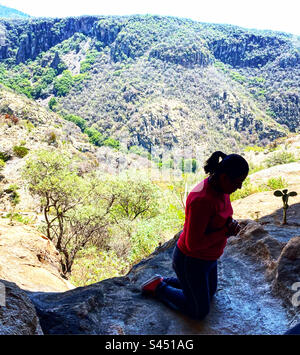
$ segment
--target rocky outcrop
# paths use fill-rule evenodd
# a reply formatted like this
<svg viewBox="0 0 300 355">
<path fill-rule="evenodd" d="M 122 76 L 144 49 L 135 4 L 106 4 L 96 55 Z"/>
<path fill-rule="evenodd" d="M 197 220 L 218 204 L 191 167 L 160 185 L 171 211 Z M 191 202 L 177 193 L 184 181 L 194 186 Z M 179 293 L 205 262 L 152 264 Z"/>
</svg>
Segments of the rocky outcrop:
<svg viewBox="0 0 300 355">
<path fill-rule="evenodd" d="M 117 26 L 114 21 L 109 21 L 99 16 L 83 16 L 81 17 L 71 17 L 63 19 L 32 19 L 28 21 L 19 21 L 9 22 L 6 20 L 2 20 L 1 25 L 2 30 L 5 34 L 4 39 L 0 45 L 0 59 L 15 58 L 17 63 L 24 62 L 29 59 L 34 59 L 42 52 L 46 51 L 57 44 L 71 37 L 76 33 L 81 33 L 88 36 L 95 37 L 105 45 L 112 43 L 120 30 L 122 25 L 120 22 Z M 18 36 L 14 35 L 18 32 Z"/>
<path fill-rule="evenodd" d="M 258 67 L 263 66 L 269 62 L 273 61 L 283 50 L 283 47 L 289 49 L 288 41 L 283 38 L 266 35 L 256 34 L 250 34 L 241 32 L 239 36 L 234 35 L 229 42 L 228 38 L 220 38 L 213 40 L 209 43 L 209 47 L 216 58 L 224 63 L 229 64 L 235 67 Z"/>
<path fill-rule="evenodd" d="M 10 226 L 8 219 L 0 219 L 0 279 L 4 279 L 15 283 L 21 288 L 26 290 L 37 291 L 60 292 L 69 290 L 75 287 L 61 276 L 60 256 L 51 241 L 31 227 L 15 222 L 15 226 Z"/>
<path fill-rule="evenodd" d="M 276 243 L 260 225 L 251 221 L 243 221 L 244 228 L 242 236 L 232 238 L 219 262 L 219 286 L 209 314 L 204 321 L 194 321 L 169 308 L 163 304 L 152 298 L 142 296 L 140 290 L 140 284 L 157 272 L 165 276 L 175 276 L 171 265 L 172 252 L 178 236 L 161 246 L 147 259 L 134 266 L 132 270 L 125 276 L 106 280 L 86 287 L 77 288 L 63 293 L 51 293 L 31 292 L 29 295 L 37 310 L 44 333 L 49 334 L 113 334 L 117 335 L 132 334 L 282 334 L 289 329 L 291 320 L 280 300 L 272 292 L 272 280 L 266 281 L 265 273 L 267 268 L 274 269 L 276 261 L 283 247 L 280 243 Z"/>
<path fill-rule="evenodd" d="M 34 307 L 26 293 L 13 283 L 4 280 L 0 280 L 0 335 L 42 335 L 43 333 L 41 329 L 37 315 Z"/>
<path fill-rule="evenodd" d="M 237 237 L 231 237 L 229 241 L 230 245 L 236 247 L 232 249 L 238 249 L 242 253 L 254 257 L 258 260 L 264 264 L 269 271 L 273 271 L 277 260 L 278 259 L 285 244 L 279 241 L 275 238 L 270 235 L 259 223 L 254 222 L 250 220 L 244 220 L 239 223 L 244 227 Z"/>
<path fill-rule="evenodd" d="M 230 238 L 229 243 L 232 249 L 231 251 L 234 255 L 236 252 L 248 255 L 264 265 L 266 279 L 271 282 L 273 294 L 280 296 L 288 310 L 297 317 L 297 311 L 300 304 L 296 293 L 300 287 L 300 282 L 299 278 L 300 272 L 300 227 L 295 227 L 291 230 L 287 227 L 271 225 L 262 226 L 258 223 L 251 221 L 242 221 L 241 224 L 245 226 L 238 236 Z M 282 236 L 284 233 L 284 239 Z"/>
<path fill-rule="evenodd" d="M 250 220 L 241 221 L 243 229 L 239 236 L 230 238 L 224 254 L 219 261 L 219 284 L 209 315 L 202 321 L 192 320 L 169 308 L 153 298 L 142 296 L 139 285 L 155 273 L 160 273 L 164 276 L 174 276 L 171 264 L 173 249 L 179 234 L 159 248 L 146 259 L 135 265 L 126 276 L 109 279 L 84 287 L 80 287 L 64 292 L 26 292 L 34 306 L 30 302 L 27 296 L 16 285 L 3 280 L 0 284 L 5 287 L 6 305 L 0 308 L 0 334 L 63 334 L 108 334 L 112 335 L 137 334 L 283 334 L 300 320 L 286 311 L 291 307 L 289 285 L 299 274 L 299 263 L 300 237 L 291 239 L 285 246 L 265 231 L 261 225 Z M 0 300 L 3 305 L 3 296 Z M 297 328 L 291 331 L 296 332 Z"/>
<path fill-rule="evenodd" d="M 207 66 L 213 63 L 213 56 L 205 45 L 199 41 L 192 43 L 180 43 L 169 45 L 165 44 L 161 44 L 155 47 L 150 51 L 149 55 L 149 59 L 156 58 L 161 60 L 167 62 L 178 64 L 187 67 L 194 65 Z"/>
<path fill-rule="evenodd" d="M 299 301 L 296 293 L 300 288 L 300 231 L 298 236 L 291 238 L 285 246 L 278 260 L 275 271 L 274 290 L 284 299 L 287 304 L 291 304 L 295 309 L 299 306 Z"/>
<path fill-rule="evenodd" d="M 299 127 L 300 123 L 300 94 L 298 90 L 292 88 L 289 90 L 285 89 L 275 93 L 268 95 L 268 100 L 270 109 L 274 114 L 274 116 L 278 117 L 277 122 L 287 125 L 292 132 L 296 132 Z"/>
</svg>

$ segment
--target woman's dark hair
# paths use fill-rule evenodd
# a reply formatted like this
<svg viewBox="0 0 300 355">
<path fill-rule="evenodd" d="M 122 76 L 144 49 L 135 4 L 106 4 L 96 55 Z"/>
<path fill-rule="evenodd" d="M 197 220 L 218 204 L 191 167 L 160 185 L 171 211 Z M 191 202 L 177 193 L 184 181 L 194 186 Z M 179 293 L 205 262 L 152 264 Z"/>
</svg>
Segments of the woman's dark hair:
<svg viewBox="0 0 300 355">
<path fill-rule="evenodd" d="M 241 156 L 237 154 L 231 154 L 227 155 L 220 151 L 215 151 L 211 156 L 206 162 L 204 167 L 205 173 L 211 175 L 215 175 L 217 176 L 223 173 L 227 174 L 232 179 L 247 175 L 249 171 L 249 166 L 246 160 Z M 221 157 L 223 160 L 219 161 Z"/>
</svg>

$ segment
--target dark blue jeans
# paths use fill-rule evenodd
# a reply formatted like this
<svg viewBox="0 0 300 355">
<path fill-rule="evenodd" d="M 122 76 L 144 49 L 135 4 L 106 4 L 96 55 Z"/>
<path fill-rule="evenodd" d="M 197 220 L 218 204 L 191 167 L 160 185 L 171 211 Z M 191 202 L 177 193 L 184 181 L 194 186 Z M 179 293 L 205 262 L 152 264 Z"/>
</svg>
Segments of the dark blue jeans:
<svg viewBox="0 0 300 355">
<path fill-rule="evenodd" d="M 176 244 L 173 255 L 173 268 L 178 278 L 164 278 L 164 281 L 158 287 L 156 291 L 157 298 L 170 307 L 174 309 L 178 310 L 192 318 L 197 319 L 203 319 L 209 312 L 211 299 L 215 293 L 217 288 L 217 261 L 208 261 L 187 256 L 180 251 Z"/>
</svg>

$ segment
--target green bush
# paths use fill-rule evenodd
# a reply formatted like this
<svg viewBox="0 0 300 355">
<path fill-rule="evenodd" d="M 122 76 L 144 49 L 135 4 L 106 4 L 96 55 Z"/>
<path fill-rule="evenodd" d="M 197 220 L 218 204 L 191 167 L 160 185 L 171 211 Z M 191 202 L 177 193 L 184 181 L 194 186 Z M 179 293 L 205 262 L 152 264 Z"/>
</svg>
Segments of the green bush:
<svg viewBox="0 0 300 355">
<path fill-rule="evenodd" d="M 65 70 L 62 74 L 62 76 L 54 80 L 54 91 L 55 95 L 60 96 L 65 96 L 69 93 L 71 89 L 74 84 L 74 81 L 71 72 L 67 70 Z"/>
<path fill-rule="evenodd" d="M 250 182 L 250 178 L 248 176 L 245 180 L 241 189 L 239 189 L 230 195 L 230 200 L 232 201 L 244 198 L 250 195 L 261 191 L 261 189 L 259 186 L 251 184 Z"/>
<path fill-rule="evenodd" d="M 119 149 L 120 147 L 120 142 L 110 137 L 108 138 L 103 141 L 103 145 L 108 146 L 112 148 Z"/>
<path fill-rule="evenodd" d="M 48 144 L 52 144 L 56 143 L 57 139 L 57 137 L 55 133 L 55 132 L 52 131 L 48 133 L 47 136 L 46 140 Z"/>
<path fill-rule="evenodd" d="M 13 151 L 17 157 L 22 158 L 26 156 L 28 154 L 29 150 L 29 149 L 23 146 L 14 146 L 13 149 Z"/>
<path fill-rule="evenodd" d="M 284 178 L 280 177 L 276 178 L 275 176 L 274 178 L 270 178 L 267 182 L 267 186 L 272 190 L 281 189 L 285 188 L 288 185 L 286 180 Z"/>
<path fill-rule="evenodd" d="M 32 132 L 32 131 L 35 127 L 30 121 L 26 120 L 22 120 L 22 123 L 25 128 L 26 129 L 28 133 Z"/>
<path fill-rule="evenodd" d="M 85 120 L 81 117 L 76 115 L 70 114 L 67 115 L 63 118 L 71 122 L 72 122 L 78 126 L 81 130 L 83 133 L 87 127 L 87 124 Z M 87 131 L 86 133 L 88 134 Z"/>
<path fill-rule="evenodd" d="M 277 152 L 272 154 L 272 156 L 266 159 L 265 162 L 266 167 L 268 167 L 268 168 L 273 166 L 285 164 L 296 161 L 294 154 L 284 151 L 280 151 L 282 152 Z"/>
<path fill-rule="evenodd" d="M 84 130 L 84 134 L 85 133 L 88 135 L 90 143 L 91 143 L 97 146 L 101 146 L 103 145 L 104 137 L 100 132 L 93 128 L 87 128 Z"/>
<path fill-rule="evenodd" d="M 51 108 L 49 109 L 53 111 L 55 106 L 57 105 L 57 100 L 53 97 L 49 100 L 48 105 L 48 107 Z"/>
<path fill-rule="evenodd" d="M 0 160 L 4 161 L 5 162 L 9 160 L 10 158 L 9 154 L 5 152 L 0 152 Z"/>
<path fill-rule="evenodd" d="M 10 218 L 12 220 L 25 224 L 25 225 L 32 224 L 35 222 L 33 218 L 29 217 L 22 216 L 20 213 L 8 213 L 2 218 Z"/>
<path fill-rule="evenodd" d="M 0 160 L 0 172 L 5 166 L 5 161 L 1 159 Z"/>
<path fill-rule="evenodd" d="M 264 148 L 256 145 L 254 146 L 248 146 L 244 148 L 244 151 L 247 152 L 253 151 L 256 152 L 263 152 L 264 150 Z"/>
<path fill-rule="evenodd" d="M 99 55 L 98 51 L 92 50 L 87 53 L 85 60 L 80 63 L 80 73 L 84 73 L 88 71 L 92 66 L 96 60 L 97 56 Z"/>
<path fill-rule="evenodd" d="M 129 263 L 123 259 L 117 256 L 113 250 L 104 251 L 99 250 L 97 247 L 93 246 L 80 251 L 77 258 L 75 260 L 71 277 L 71 281 L 76 287 L 88 285 L 94 283 L 99 282 L 105 279 L 121 276 L 129 269 Z"/>
<path fill-rule="evenodd" d="M 13 184 L 4 190 L 5 194 L 6 192 L 10 197 L 11 205 L 15 207 L 20 201 L 20 196 L 18 192 L 16 191 L 19 189 L 18 185 L 14 184 Z"/>
</svg>

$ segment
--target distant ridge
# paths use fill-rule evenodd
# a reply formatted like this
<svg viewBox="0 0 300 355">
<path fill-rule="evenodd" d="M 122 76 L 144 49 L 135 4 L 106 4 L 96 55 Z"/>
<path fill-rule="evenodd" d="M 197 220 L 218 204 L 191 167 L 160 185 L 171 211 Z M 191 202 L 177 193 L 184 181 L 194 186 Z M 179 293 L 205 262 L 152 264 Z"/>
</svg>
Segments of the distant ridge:
<svg viewBox="0 0 300 355">
<path fill-rule="evenodd" d="M 31 16 L 15 9 L 11 8 L 1 5 L 0 6 L 0 18 L 27 18 L 31 17 Z"/>
</svg>

